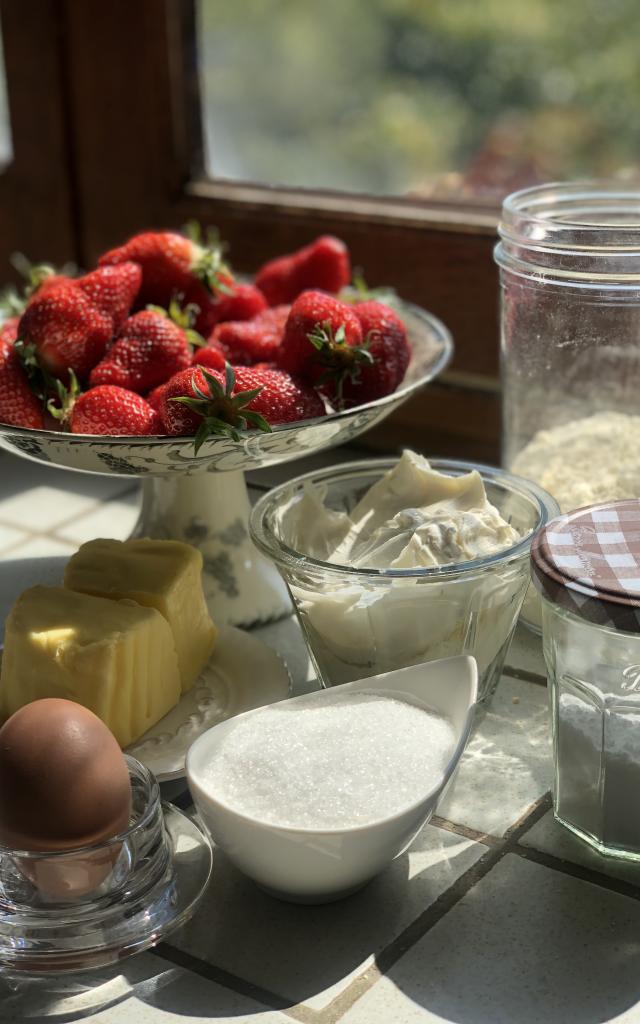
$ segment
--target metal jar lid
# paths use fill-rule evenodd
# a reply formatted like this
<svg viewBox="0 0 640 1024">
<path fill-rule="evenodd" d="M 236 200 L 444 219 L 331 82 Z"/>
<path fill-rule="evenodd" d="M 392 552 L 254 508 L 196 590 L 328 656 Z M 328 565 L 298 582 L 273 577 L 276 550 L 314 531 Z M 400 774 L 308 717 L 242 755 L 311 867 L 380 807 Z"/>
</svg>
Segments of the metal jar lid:
<svg viewBox="0 0 640 1024">
<path fill-rule="evenodd" d="M 531 551 L 532 578 L 536 587 L 546 599 L 589 622 L 629 632 L 640 633 L 640 499 L 631 499 L 593 505 L 564 514 L 550 521 L 534 540 Z"/>
</svg>

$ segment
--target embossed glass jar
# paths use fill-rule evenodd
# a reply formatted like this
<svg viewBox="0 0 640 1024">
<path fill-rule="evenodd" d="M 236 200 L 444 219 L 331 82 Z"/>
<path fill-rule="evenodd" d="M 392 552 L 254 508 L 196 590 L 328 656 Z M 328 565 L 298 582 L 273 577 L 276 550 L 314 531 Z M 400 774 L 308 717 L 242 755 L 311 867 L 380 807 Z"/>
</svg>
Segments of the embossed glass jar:
<svg viewBox="0 0 640 1024">
<path fill-rule="evenodd" d="M 542 596 L 543 647 L 548 674 L 554 750 L 554 811 L 556 819 L 602 854 L 640 861 L 640 813 L 637 806 L 640 789 L 640 501 L 635 499 L 591 506 L 553 519 L 534 541 L 531 554 L 533 582 Z"/>
</svg>

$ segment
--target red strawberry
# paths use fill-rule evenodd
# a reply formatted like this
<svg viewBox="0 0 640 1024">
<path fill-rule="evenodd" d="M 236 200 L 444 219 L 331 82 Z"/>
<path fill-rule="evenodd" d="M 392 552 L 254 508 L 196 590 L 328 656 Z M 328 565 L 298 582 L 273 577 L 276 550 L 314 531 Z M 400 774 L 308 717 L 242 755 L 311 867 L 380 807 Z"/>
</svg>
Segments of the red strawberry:
<svg viewBox="0 0 640 1024">
<path fill-rule="evenodd" d="M 202 311 L 211 304 L 211 295 L 228 288 L 233 279 L 223 262 L 220 247 L 207 248 L 179 233 L 163 231 L 141 233 L 133 237 L 125 244 L 102 255 L 99 260 L 100 266 L 116 265 L 131 261 L 140 265 L 142 272 L 142 282 L 138 296 L 137 304 L 142 307 L 148 304 L 154 304 L 167 308 L 172 298 L 180 295 L 183 301 L 197 304 Z"/>
<path fill-rule="evenodd" d="M 226 360 L 225 356 L 219 348 L 213 344 L 198 348 L 194 352 L 191 362 L 191 366 L 204 366 L 210 369 L 224 370 Z"/>
<path fill-rule="evenodd" d="M 161 426 L 158 415 L 145 399 L 133 392 L 116 386 L 104 385 L 93 388 L 79 396 L 74 402 L 69 421 L 71 432 L 101 435 L 147 435 L 161 432 Z"/>
<path fill-rule="evenodd" d="M 25 345 L 34 345 L 40 366 L 57 376 L 66 378 L 69 368 L 83 379 L 102 357 L 112 334 L 112 319 L 99 310 L 75 281 L 68 279 L 49 284 L 38 291 L 28 305 L 19 322 L 19 336 Z"/>
<path fill-rule="evenodd" d="M 113 325 L 113 333 L 118 334 L 123 323 L 128 316 L 141 284 L 142 278 L 141 268 L 135 263 L 128 262 L 115 266 L 100 267 L 75 281 L 99 310 L 111 318 Z"/>
<path fill-rule="evenodd" d="M 30 388 L 29 380 L 21 364 L 17 350 L 8 336 L 11 332 L 8 328 L 9 320 L 2 327 L 2 336 L 0 340 L 0 422 L 14 426 L 42 429 L 45 425 L 42 405 Z"/>
<path fill-rule="evenodd" d="M 165 384 L 159 385 L 151 391 L 145 396 L 147 402 L 156 412 L 160 413 L 160 404 Z"/>
<path fill-rule="evenodd" d="M 332 236 L 326 235 L 318 238 L 310 244 L 293 253 L 276 258 L 263 265 L 256 275 L 255 284 L 265 296 L 271 306 L 291 302 L 303 291 L 309 289 L 321 290 L 331 293 L 337 293 L 350 282 L 351 274 L 350 261 L 348 249 L 342 241 Z"/>
<path fill-rule="evenodd" d="M 0 326 L 0 357 L 3 353 L 3 348 L 14 343 L 18 335 L 19 316 L 13 316 L 6 319 Z"/>
<path fill-rule="evenodd" d="M 207 437 L 217 434 L 226 434 L 238 439 L 238 430 L 254 427 L 268 431 L 270 423 L 281 423 L 324 415 L 324 406 L 318 394 L 305 385 L 297 383 L 283 372 L 250 368 L 238 368 L 234 371 L 227 363 L 226 373 L 204 370 L 199 367 L 176 375 L 165 387 L 161 404 L 161 415 L 166 433 L 176 435 L 195 435 L 196 451 Z"/>
<path fill-rule="evenodd" d="M 266 309 L 250 321 L 229 321 L 219 324 L 214 330 L 209 340 L 209 344 L 217 345 L 225 354 L 228 361 L 235 365 L 251 365 L 258 361 L 269 361 L 273 359 L 281 343 L 287 318 L 291 307 L 286 304 Z"/>
<path fill-rule="evenodd" d="M 373 363 L 360 365 L 356 373 L 344 379 L 341 390 L 342 403 L 346 406 L 354 406 L 375 400 L 395 391 L 404 377 L 411 355 L 411 350 L 405 326 L 399 316 L 389 307 L 376 301 L 368 301 L 355 304 L 353 309 L 360 322 L 368 353 L 373 359 Z"/>
<path fill-rule="evenodd" d="M 152 310 L 145 310 L 131 316 L 124 322 L 120 336 L 114 343 L 101 361 L 92 370 L 89 379 L 90 387 L 107 384 L 112 384 L 140 393 L 150 390 L 166 381 L 177 372 L 191 364 L 191 349 L 184 330 L 163 313 Z"/>
<path fill-rule="evenodd" d="M 360 361 L 371 361 L 362 347 L 362 332 L 360 323 L 352 308 L 333 297 L 321 292 L 310 291 L 302 294 L 292 305 L 285 327 L 282 343 L 276 353 L 276 360 L 279 367 L 294 375 L 316 383 L 330 374 L 340 378 Z"/>
<path fill-rule="evenodd" d="M 221 294 L 215 304 L 216 322 L 220 323 L 224 321 L 249 321 L 268 308 L 267 302 L 261 291 L 253 285 L 247 284 L 234 284 L 230 286 L 227 294 Z"/>
</svg>

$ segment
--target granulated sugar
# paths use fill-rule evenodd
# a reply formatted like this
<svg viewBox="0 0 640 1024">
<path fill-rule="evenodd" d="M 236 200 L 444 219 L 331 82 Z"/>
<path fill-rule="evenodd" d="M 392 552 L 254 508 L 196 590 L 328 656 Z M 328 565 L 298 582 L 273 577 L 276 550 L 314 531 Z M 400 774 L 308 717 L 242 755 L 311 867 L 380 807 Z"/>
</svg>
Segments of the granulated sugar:
<svg viewBox="0 0 640 1024">
<path fill-rule="evenodd" d="M 236 723 L 208 764 L 203 782 L 213 796 L 239 812 L 275 825 L 314 829 L 337 829 L 365 824 L 390 816 L 421 798 L 440 779 L 455 747 L 455 735 L 450 721 L 422 709 L 379 694 L 361 692 L 350 694 L 315 694 L 293 703 L 285 702 L 267 707 Z"/>
</svg>

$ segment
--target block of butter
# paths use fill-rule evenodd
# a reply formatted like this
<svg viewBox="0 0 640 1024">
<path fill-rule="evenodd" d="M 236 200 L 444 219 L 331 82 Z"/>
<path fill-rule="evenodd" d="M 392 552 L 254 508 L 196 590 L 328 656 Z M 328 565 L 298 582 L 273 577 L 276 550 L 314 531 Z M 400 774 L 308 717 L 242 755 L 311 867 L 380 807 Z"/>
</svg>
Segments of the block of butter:
<svg viewBox="0 0 640 1024">
<path fill-rule="evenodd" d="M 180 677 L 171 629 L 157 610 L 137 605 L 129 601 L 115 601 L 82 594 L 60 587 L 36 586 L 27 590 L 18 598 L 7 619 L 0 682 L 0 715 L 5 719 L 22 706 L 39 698 L 56 697 L 74 700 L 93 711 L 111 730 L 124 748 L 136 740 L 178 703 L 181 695 Z"/>
<path fill-rule="evenodd" d="M 108 598 L 132 600 L 141 605 L 158 609 L 172 628 L 184 693 L 191 688 L 210 656 L 214 647 L 217 630 L 210 617 L 202 589 L 202 555 L 196 548 L 178 541 L 142 539 L 124 541 L 97 539 L 84 544 L 70 560 L 66 568 L 64 584 L 71 589 Z"/>
</svg>

